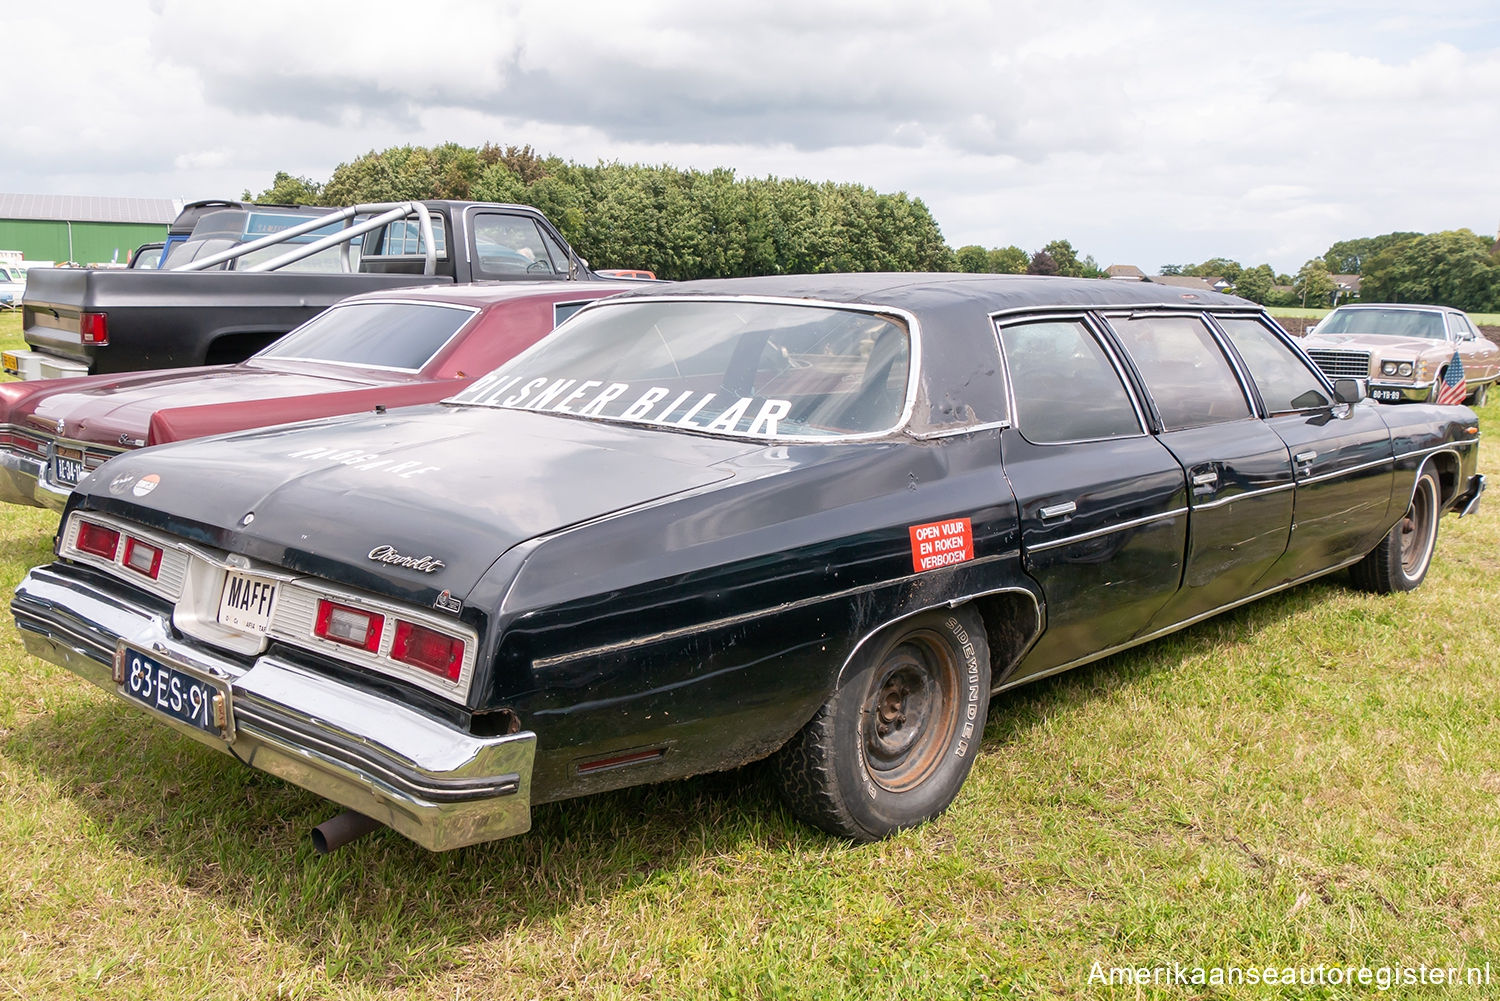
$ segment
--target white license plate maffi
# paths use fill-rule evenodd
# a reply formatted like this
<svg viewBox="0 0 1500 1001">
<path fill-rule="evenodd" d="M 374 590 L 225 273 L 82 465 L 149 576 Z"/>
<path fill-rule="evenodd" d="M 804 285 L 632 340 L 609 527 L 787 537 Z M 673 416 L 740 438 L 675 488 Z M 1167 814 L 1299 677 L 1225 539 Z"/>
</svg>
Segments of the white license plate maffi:
<svg viewBox="0 0 1500 1001">
<path fill-rule="evenodd" d="M 264 634 L 268 632 L 277 594 L 277 582 L 251 574 L 230 570 L 226 574 L 217 617 L 221 625 L 251 633 Z"/>
</svg>

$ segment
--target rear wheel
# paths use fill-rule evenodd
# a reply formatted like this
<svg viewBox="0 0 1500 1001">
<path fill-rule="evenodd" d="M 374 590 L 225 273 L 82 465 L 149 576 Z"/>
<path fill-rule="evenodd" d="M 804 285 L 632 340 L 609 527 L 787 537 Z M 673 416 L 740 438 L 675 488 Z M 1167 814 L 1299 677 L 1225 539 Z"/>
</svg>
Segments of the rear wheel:
<svg viewBox="0 0 1500 1001">
<path fill-rule="evenodd" d="M 1418 477 L 1408 510 L 1387 536 L 1359 563 L 1350 569 L 1354 584 L 1362 589 L 1380 593 L 1413 590 L 1421 584 L 1429 568 L 1435 546 L 1441 512 L 1440 493 L 1436 474 L 1425 466 Z"/>
<path fill-rule="evenodd" d="M 859 841 L 874 841 L 937 816 L 951 803 L 968 774 L 981 741 L 988 704 L 990 677 L 989 651 L 982 620 L 971 607 L 924 613 L 893 627 L 871 640 L 818 714 L 776 755 L 775 766 L 785 798 L 802 819 L 831 833 Z"/>
</svg>

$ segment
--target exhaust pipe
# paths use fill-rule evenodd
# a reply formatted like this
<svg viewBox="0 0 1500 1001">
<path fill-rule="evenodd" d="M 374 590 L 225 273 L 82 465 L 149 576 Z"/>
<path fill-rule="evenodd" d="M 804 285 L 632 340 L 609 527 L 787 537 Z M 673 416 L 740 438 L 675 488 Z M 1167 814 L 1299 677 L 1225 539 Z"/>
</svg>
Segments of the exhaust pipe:
<svg viewBox="0 0 1500 1001">
<path fill-rule="evenodd" d="M 380 822 L 355 811 L 346 810 L 312 829 L 311 836 L 313 844 L 319 854 L 326 855 L 382 826 Z"/>
</svg>

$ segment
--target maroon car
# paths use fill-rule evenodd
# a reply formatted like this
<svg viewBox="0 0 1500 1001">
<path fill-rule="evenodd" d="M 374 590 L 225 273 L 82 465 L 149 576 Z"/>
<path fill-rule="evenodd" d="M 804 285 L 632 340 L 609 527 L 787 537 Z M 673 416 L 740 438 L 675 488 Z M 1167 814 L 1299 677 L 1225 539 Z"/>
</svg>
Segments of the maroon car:
<svg viewBox="0 0 1500 1001">
<path fill-rule="evenodd" d="M 623 291 L 628 283 L 546 283 L 402 289 L 354 296 L 333 306 L 246 361 L 227 365 L 0 384 L 0 501 L 61 509 L 79 480 L 116 453 L 148 445 L 289 422 L 442 400 L 535 342 L 587 302 Z"/>
</svg>

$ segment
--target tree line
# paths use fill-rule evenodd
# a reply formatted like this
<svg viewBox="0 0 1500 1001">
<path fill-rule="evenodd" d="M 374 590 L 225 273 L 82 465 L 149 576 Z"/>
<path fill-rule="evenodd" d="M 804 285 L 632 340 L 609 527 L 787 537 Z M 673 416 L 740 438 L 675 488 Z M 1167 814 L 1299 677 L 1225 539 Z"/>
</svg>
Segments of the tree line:
<svg viewBox="0 0 1500 1001">
<path fill-rule="evenodd" d="M 528 204 L 545 212 L 576 251 L 597 267 L 644 268 L 671 280 L 775 274 L 872 271 L 954 271 L 1105 276 L 1091 257 L 1079 255 L 1067 240 L 1055 240 L 1031 254 L 1015 246 L 991 250 L 973 245 L 951 250 L 925 203 L 904 193 L 880 194 L 865 186 L 791 178 L 739 178 L 728 168 L 703 171 L 613 162 L 582 165 L 539 154 L 528 145 L 466 147 L 451 143 L 430 148 L 406 146 L 374 151 L 337 167 L 325 182 L 277 171 L 270 187 L 246 200 L 291 204 L 332 205 L 439 198 Z"/>
<path fill-rule="evenodd" d="M 581 165 L 522 146 L 487 144 L 477 148 L 448 143 L 429 148 L 405 146 L 370 152 L 338 167 L 325 182 L 278 172 L 269 188 L 252 197 L 255 201 L 318 205 L 442 198 L 529 204 L 544 211 L 574 248 L 596 267 L 645 268 L 671 280 L 770 274 L 871 271 L 950 271 L 1107 277 L 1094 260 L 1060 238 L 1031 253 L 1017 246 L 949 248 L 926 204 L 904 192 L 881 194 L 865 186 L 791 178 L 739 178 L 727 167 L 706 171 L 613 162 Z M 1335 242 L 1323 256 L 1307 261 L 1295 276 L 1275 273 L 1268 263 L 1247 267 L 1222 256 L 1190 265 L 1163 265 L 1160 273 L 1226 278 L 1235 294 L 1269 306 L 1326 305 L 1338 297 L 1334 274 L 1360 274 L 1363 300 L 1443 304 L 1478 312 L 1500 312 L 1500 245 L 1464 229 L 1431 234 L 1401 232 Z"/>
</svg>

